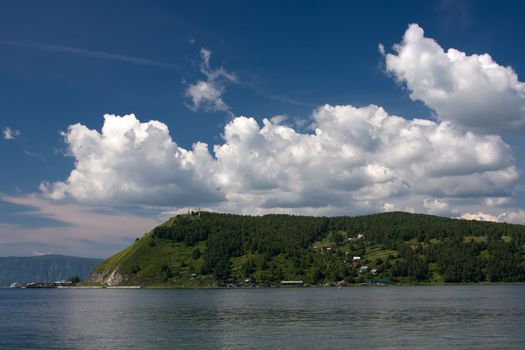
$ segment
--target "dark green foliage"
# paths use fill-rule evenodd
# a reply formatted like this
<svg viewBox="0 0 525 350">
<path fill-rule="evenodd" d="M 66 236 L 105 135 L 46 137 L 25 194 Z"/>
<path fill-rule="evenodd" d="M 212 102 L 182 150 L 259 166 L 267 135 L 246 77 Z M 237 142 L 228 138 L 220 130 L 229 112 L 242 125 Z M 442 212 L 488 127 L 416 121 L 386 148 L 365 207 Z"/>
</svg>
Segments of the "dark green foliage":
<svg viewBox="0 0 525 350">
<path fill-rule="evenodd" d="M 192 252 L 192 259 L 195 260 L 199 259 L 201 256 L 201 252 L 199 248 L 195 248 Z"/>
<path fill-rule="evenodd" d="M 80 276 L 76 275 L 77 276 L 72 277 L 69 281 L 73 283 L 73 284 L 77 284 L 81 282 L 81 280 Z"/>
<path fill-rule="evenodd" d="M 464 243 L 462 241 L 452 240 L 449 239 L 440 244 L 431 247 L 425 250 L 430 261 L 437 263 L 440 268 L 440 272 L 443 276 L 445 282 L 479 282 L 484 280 L 485 278 L 481 268 L 484 263 L 479 256 L 481 244 L 477 244 L 472 242 Z"/>
<path fill-rule="evenodd" d="M 339 244 L 343 242 L 344 240 L 344 239 L 343 235 L 337 232 L 333 232 L 332 235 L 331 239 L 334 243 Z"/>
<path fill-rule="evenodd" d="M 203 222 L 200 216 L 190 215 L 183 215 L 176 217 L 174 224 L 170 226 L 161 226 L 154 228 L 154 235 L 160 238 L 170 239 L 179 242 L 185 241 L 186 245 L 193 245 L 199 241 L 205 240 L 208 238 L 210 227 L 207 222 Z"/>
<path fill-rule="evenodd" d="M 312 243 L 325 235 L 328 225 L 328 219 L 324 218 L 291 216 L 287 215 L 245 216 L 225 214 L 202 213 L 194 215 L 182 215 L 175 218 L 167 225 L 163 225 L 154 229 L 154 235 L 159 238 L 174 240 L 179 242 L 184 241 L 189 245 L 197 243 L 198 241 L 207 240 L 207 248 L 204 254 L 205 264 L 203 272 L 213 273 L 218 279 L 226 279 L 230 277 L 230 259 L 249 253 L 255 253 L 262 254 L 266 260 L 283 253 L 289 256 L 296 256 L 309 247 Z"/>
<path fill-rule="evenodd" d="M 428 267 L 428 263 L 425 258 L 417 254 L 414 249 L 409 246 L 405 244 L 399 244 L 398 250 L 403 258 L 396 262 L 394 266 L 393 272 L 393 276 L 406 277 L 414 281 L 423 281 L 428 279 L 429 275 Z"/>
<path fill-rule="evenodd" d="M 251 260 L 249 260 L 243 264 L 242 267 L 242 271 L 245 277 L 248 277 L 252 275 L 256 270 L 256 264 Z"/>
<path fill-rule="evenodd" d="M 522 257 L 523 255 L 523 250 L 512 244 L 501 242 L 489 242 L 488 249 L 491 253 L 487 265 L 488 279 L 493 282 L 508 281 L 513 282 L 525 280 L 525 271 Z"/>
<path fill-rule="evenodd" d="M 302 279 L 311 283 L 323 283 L 343 280 L 354 283 L 366 281 L 370 277 L 392 278 L 404 282 L 422 282 L 434 280 L 448 282 L 525 281 L 525 268 L 523 262 L 525 235 L 525 226 L 486 222 L 471 221 L 397 212 L 355 217 L 308 217 L 285 215 L 246 216 L 203 212 L 177 216 L 152 231 L 156 239 L 184 242 L 189 247 L 205 241 L 206 250 L 195 248 L 191 255 L 193 260 L 203 259 L 203 264 L 198 267 L 200 274 L 211 274 L 220 281 L 252 277 L 269 282 L 277 282 L 283 279 Z M 174 272 L 164 265 L 162 272 L 170 279 Z M 313 249 L 314 242 L 324 242 L 324 247 Z M 353 256 L 363 257 L 361 261 L 352 261 Z"/>
<path fill-rule="evenodd" d="M 323 280 L 325 276 L 322 270 L 318 268 L 315 268 L 313 272 L 313 274 L 312 278 L 313 282 L 318 283 L 319 283 Z"/>
<path fill-rule="evenodd" d="M 412 214 L 400 212 L 387 213 L 353 217 L 335 217 L 329 219 L 329 230 L 333 231 L 340 230 L 346 231 L 350 234 L 365 233 L 367 242 L 383 244 L 394 248 L 399 241 L 414 239 L 420 242 L 427 242 L 432 239 L 440 240 L 451 239 L 462 239 L 467 236 L 486 236 L 493 239 L 499 240 L 502 235 L 509 236 L 519 245 L 523 245 L 525 241 L 525 226 L 521 225 L 456 219 L 419 214 Z"/>
<path fill-rule="evenodd" d="M 175 275 L 174 274 L 172 270 L 167 264 L 163 264 L 161 268 L 161 273 L 165 275 L 165 278 L 166 280 L 171 278 Z"/>
</svg>

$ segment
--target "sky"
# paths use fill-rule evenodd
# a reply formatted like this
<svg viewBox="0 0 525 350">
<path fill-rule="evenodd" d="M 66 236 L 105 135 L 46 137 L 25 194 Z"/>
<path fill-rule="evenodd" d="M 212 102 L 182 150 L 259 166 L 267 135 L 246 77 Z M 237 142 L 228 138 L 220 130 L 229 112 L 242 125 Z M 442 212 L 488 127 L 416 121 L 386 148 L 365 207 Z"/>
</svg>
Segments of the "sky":
<svg viewBox="0 0 525 350">
<path fill-rule="evenodd" d="M 525 49 L 520 40 L 525 34 L 521 16 L 525 9 L 521 1 L 441 1 L 390 2 L 262 1 L 190 1 L 95 1 L 80 3 L 65 1 L 17 1 L 3 4 L 0 19 L 0 256 L 38 255 L 52 253 L 107 258 L 167 218 L 190 208 L 242 214 L 286 213 L 304 215 L 357 215 L 389 211 L 404 211 L 452 217 L 525 224 Z"/>
</svg>

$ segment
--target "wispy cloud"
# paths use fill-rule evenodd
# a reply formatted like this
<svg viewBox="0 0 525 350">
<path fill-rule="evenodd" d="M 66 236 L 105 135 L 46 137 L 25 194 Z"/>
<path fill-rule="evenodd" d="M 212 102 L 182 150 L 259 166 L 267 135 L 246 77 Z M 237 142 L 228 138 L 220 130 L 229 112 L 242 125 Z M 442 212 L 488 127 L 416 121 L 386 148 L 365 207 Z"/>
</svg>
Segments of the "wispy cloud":
<svg viewBox="0 0 525 350">
<path fill-rule="evenodd" d="M 36 195 L 16 196 L 11 196 L 0 193 L 0 201 L 6 202 L 12 205 L 22 206 L 26 209 L 18 214 L 22 217 L 27 217 L 26 221 L 48 219 L 47 224 L 36 227 L 14 223 L 0 219 L 0 255 L 31 255 L 33 251 L 41 251 L 71 255 L 104 257 L 108 256 L 129 244 L 134 238 L 143 234 L 158 224 L 161 220 L 157 218 L 150 218 L 114 210 L 109 214 L 103 214 L 92 210 L 101 208 L 68 203 L 52 202 Z M 50 221 L 59 224 L 49 225 Z"/>
<path fill-rule="evenodd" d="M 284 94 L 276 94 L 270 93 L 264 89 L 261 88 L 254 83 L 248 81 L 244 81 L 239 83 L 239 84 L 247 87 L 251 89 L 256 95 L 266 99 L 286 104 L 290 105 L 303 106 L 313 108 L 319 105 L 318 104 L 297 99 L 291 98 Z"/>
<path fill-rule="evenodd" d="M 24 154 L 28 155 L 27 156 L 35 158 L 45 163 L 47 163 L 47 160 L 42 154 L 35 152 L 27 150 L 24 150 Z"/>
<path fill-rule="evenodd" d="M 192 100 L 192 105 L 190 108 L 193 110 L 197 110 L 201 107 L 209 111 L 222 111 L 233 117 L 230 107 L 225 103 L 222 97 L 225 91 L 225 84 L 231 82 L 237 82 L 238 80 L 234 74 L 230 73 L 223 68 L 213 69 L 210 66 L 211 51 L 205 48 L 201 48 L 201 57 L 202 61 L 200 67 L 201 73 L 206 76 L 206 80 L 200 80 L 195 83 L 188 86 L 185 95 Z"/>
<path fill-rule="evenodd" d="M 154 60 L 132 56 L 95 50 L 73 47 L 53 44 L 34 42 L 25 42 L 4 40 L 0 40 L 0 44 L 21 47 L 53 52 L 82 56 L 105 60 L 115 61 L 138 65 L 149 66 L 167 69 L 180 69 L 180 65 L 176 63 L 170 63 Z"/>
<path fill-rule="evenodd" d="M 16 129 L 9 127 L 6 127 L 2 128 L 2 137 L 6 140 L 12 140 L 18 136 L 20 135 L 20 131 Z"/>
<path fill-rule="evenodd" d="M 459 27 L 463 29 L 471 26 L 473 22 L 472 15 L 472 3 L 469 1 L 441 0 L 437 2 L 436 11 L 440 17 L 439 25 L 442 31 L 449 31 L 454 30 L 451 28 L 457 28 Z"/>
</svg>

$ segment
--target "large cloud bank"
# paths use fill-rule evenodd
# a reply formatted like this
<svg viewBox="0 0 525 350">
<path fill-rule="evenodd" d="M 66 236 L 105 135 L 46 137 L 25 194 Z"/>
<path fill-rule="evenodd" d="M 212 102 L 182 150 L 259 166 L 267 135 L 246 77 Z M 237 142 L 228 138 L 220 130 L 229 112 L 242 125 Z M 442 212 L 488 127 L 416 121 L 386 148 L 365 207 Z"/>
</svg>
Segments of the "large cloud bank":
<svg viewBox="0 0 525 350">
<path fill-rule="evenodd" d="M 507 197 L 518 176 L 509 147 L 498 136 L 477 134 L 454 129 L 451 125 L 427 120 L 411 120 L 389 115 L 380 107 L 372 105 L 363 108 L 324 105 L 313 112 L 315 132 L 302 134 L 292 128 L 265 119 L 261 127 L 254 118 L 236 117 L 224 128 L 224 143 L 213 146 L 213 154 L 209 153 L 207 145 L 197 142 L 191 151 L 181 148 L 170 138 L 166 125 L 157 121 L 142 123 L 132 114 L 122 117 L 107 115 L 101 133 L 79 124 L 71 126 L 65 136 L 77 164 L 66 181 L 43 185 L 42 189 L 53 199 L 68 197 L 84 202 L 117 203 L 168 206 L 184 206 L 215 203 L 236 211 L 266 209 L 270 210 L 320 208 L 342 208 L 355 211 L 379 210 L 390 204 L 425 208 L 439 209 L 442 202 L 432 202 L 429 198 L 453 199 Z"/>
<path fill-rule="evenodd" d="M 512 69 L 499 66 L 488 55 L 468 56 L 452 48 L 446 52 L 433 40 L 424 37 L 421 27 L 410 25 L 406 32 L 402 43 L 395 46 L 396 54 L 385 55 L 387 70 L 411 90 L 411 98 L 423 101 L 435 111 L 439 120 L 409 119 L 390 115 L 380 106 L 323 105 L 312 112 L 312 128 L 310 132 L 302 132 L 282 123 L 282 118 L 264 119 L 262 125 L 253 118 L 242 116 L 233 118 L 224 128 L 222 142 L 211 147 L 197 142 L 191 150 L 180 147 L 171 139 L 167 125 L 157 121 L 140 122 L 134 115 L 122 116 L 106 115 L 101 131 L 91 130 L 80 124 L 72 125 L 64 135 L 71 154 L 75 159 L 75 167 L 65 181 L 41 184 L 42 191 L 52 199 L 70 198 L 87 203 L 151 205 L 169 207 L 205 206 L 225 211 L 257 213 L 264 212 L 285 212 L 327 214 L 360 213 L 384 210 L 408 210 L 453 216 L 477 215 L 489 207 L 493 216 L 516 222 L 525 218 L 521 211 L 510 212 L 504 208 L 513 202 L 513 190 L 519 178 L 510 147 L 495 132 L 524 124 L 524 87 Z M 210 56 L 203 55 L 206 68 Z"/>
<path fill-rule="evenodd" d="M 420 100 L 435 111 L 439 120 L 452 122 L 465 128 L 491 133 L 523 126 L 525 122 L 525 84 L 519 81 L 517 75 L 511 67 L 504 67 L 496 63 L 489 54 L 470 55 L 452 48 L 446 51 L 433 39 L 424 37 L 424 31 L 416 24 L 412 24 L 406 31 L 402 42 L 394 46 L 395 54 L 386 54 L 386 69 L 400 82 L 406 85 L 413 100 Z"/>
</svg>

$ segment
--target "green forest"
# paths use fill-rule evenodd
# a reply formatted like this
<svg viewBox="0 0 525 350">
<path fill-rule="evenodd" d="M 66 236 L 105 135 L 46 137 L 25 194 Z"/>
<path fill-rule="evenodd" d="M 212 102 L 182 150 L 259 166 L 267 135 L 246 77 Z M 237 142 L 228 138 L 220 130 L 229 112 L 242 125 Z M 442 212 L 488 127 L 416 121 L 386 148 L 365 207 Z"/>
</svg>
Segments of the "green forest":
<svg viewBox="0 0 525 350">
<path fill-rule="evenodd" d="M 348 285 L 374 282 L 411 284 L 418 283 L 525 282 L 525 226 L 508 224 L 455 219 L 426 215 L 397 212 L 351 217 L 313 217 L 286 215 L 252 216 L 201 212 L 175 216 L 138 240 L 132 246 L 110 258 L 97 268 L 98 272 L 116 266 L 127 276 L 126 283 L 181 286 L 274 286 L 285 280 L 301 281 L 311 285 Z"/>
</svg>

